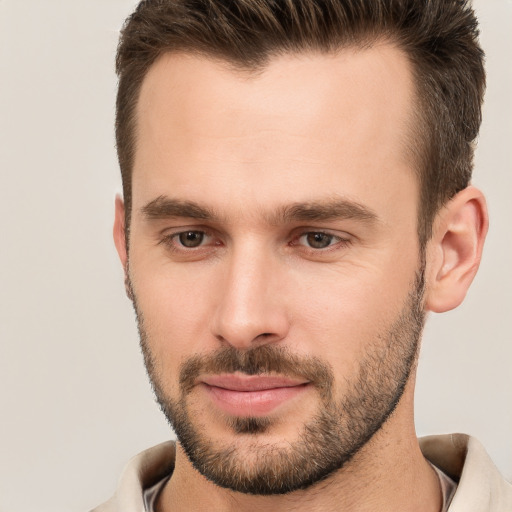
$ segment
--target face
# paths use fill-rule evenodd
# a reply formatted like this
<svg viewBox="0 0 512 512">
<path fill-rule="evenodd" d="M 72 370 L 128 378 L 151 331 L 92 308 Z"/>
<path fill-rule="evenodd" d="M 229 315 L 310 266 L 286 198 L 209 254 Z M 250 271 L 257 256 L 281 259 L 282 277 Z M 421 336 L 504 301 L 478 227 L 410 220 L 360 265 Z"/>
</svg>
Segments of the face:
<svg viewBox="0 0 512 512">
<path fill-rule="evenodd" d="M 154 64 L 143 83 L 138 109 L 138 139 L 133 176 L 133 194 L 129 254 L 129 284 L 135 305 L 148 372 L 161 405 L 175 429 L 181 446 L 197 470 L 219 485 L 239 491 L 260 494 L 281 493 L 309 486 L 347 463 L 373 437 L 398 404 L 414 364 L 423 321 L 422 276 L 417 238 L 418 186 L 407 146 L 414 88 L 405 56 L 390 46 L 378 46 L 362 51 L 346 50 L 334 56 L 315 54 L 274 58 L 262 72 L 248 75 L 206 58 L 167 54 Z"/>
</svg>

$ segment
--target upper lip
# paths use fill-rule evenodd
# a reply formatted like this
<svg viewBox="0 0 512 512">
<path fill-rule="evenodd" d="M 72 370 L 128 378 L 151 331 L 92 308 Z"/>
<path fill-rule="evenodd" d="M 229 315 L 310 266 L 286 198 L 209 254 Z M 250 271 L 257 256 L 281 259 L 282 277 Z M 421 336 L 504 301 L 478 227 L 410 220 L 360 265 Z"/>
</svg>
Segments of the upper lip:
<svg viewBox="0 0 512 512">
<path fill-rule="evenodd" d="M 299 386 L 308 383 L 307 380 L 282 376 L 260 375 L 228 374 L 222 374 L 220 375 L 207 375 L 202 377 L 200 381 L 210 386 L 222 388 L 234 391 L 259 391 L 278 388 Z"/>
</svg>

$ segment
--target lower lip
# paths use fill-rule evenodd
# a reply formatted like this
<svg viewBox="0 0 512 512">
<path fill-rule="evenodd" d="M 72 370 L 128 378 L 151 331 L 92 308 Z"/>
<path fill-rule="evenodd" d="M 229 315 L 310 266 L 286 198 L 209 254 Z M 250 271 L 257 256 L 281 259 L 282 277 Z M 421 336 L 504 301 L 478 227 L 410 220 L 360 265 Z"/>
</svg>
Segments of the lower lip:
<svg viewBox="0 0 512 512">
<path fill-rule="evenodd" d="M 291 400 L 301 394 L 308 388 L 308 384 L 286 387 L 280 387 L 255 391 L 238 391 L 207 385 L 205 383 L 204 387 L 210 396 L 215 405 L 228 414 L 234 416 L 256 417 L 268 414 L 281 405 Z"/>
</svg>

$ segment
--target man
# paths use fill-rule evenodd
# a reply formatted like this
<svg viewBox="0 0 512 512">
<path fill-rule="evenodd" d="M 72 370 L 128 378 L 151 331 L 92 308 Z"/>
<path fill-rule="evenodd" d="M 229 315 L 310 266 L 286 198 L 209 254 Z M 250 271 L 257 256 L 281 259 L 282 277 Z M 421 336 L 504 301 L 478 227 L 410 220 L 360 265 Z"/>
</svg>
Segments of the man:
<svg viewBox="0 0 512 512">
<path fill-rule="evenodd" d="M 179 440 L 147 450 L 128 465 L 115 496 L 98 511 L 266 510 L 377 511 L 512 511 L 512 487 L 502 479 L 477 441 L 461 434 L 417 440 L 414 429 L 413 398 L 418 350 L 426 313 L 451 310 L 461 303 L 478 267 L 488 222 L 484 196 L 470 184 L 474 140 L 478 133 L 485 78 L 474 15 L 466 2 L 451 0 L 302 0 L 298 1 L 254 0 L 150 0 L 142 1 L 123 29 L 117 59 L 119 81 L 116 133 L 125 202 L 117 198 L 114 239 L 126 276 L 126 289 L 136 312 L 146 367 L 160 405 Z"/>
</svg>

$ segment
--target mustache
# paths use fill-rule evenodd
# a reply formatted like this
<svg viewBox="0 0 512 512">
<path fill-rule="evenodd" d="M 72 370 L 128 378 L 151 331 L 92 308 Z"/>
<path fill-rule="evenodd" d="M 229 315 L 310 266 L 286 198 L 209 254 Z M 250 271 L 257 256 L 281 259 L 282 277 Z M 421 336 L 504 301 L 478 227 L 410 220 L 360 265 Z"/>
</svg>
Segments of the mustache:
<svg viewBox="0 0 512 512">
<path fill-rule="evenodd" d="M 270 344 L 257 346 L 251 349 L 242 351 L 231 346 L 227 346 L 212 353 L 192 356 L 182 366 L 180 370 L 180 386 L 184 395 L 189 393 L 195 385 L 200 375 L 205 374 L 218 374 L 239 372 L 248 375 L 260 375 L 277 374 L 289 377 L 305 379 L 317 387 L 321 394 L 325 396 L 331 396 L 334 379 L 332 368 L 328 364 L 313 356 L 301 356 L 290 352 L 287 348 Z"/>
</svg>

